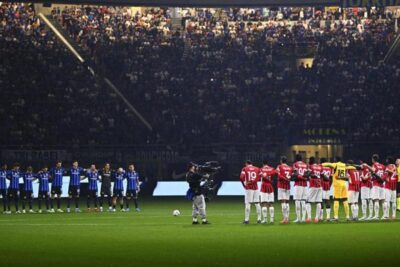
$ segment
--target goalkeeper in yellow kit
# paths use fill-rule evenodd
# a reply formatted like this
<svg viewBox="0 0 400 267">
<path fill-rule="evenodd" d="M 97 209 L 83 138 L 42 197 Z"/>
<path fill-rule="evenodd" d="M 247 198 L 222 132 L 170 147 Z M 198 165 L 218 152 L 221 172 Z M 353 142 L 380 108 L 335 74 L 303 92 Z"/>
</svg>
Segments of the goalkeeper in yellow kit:
<svg viewBox="0 0 400 267">
<path fill-rule="evenodd" d="M 357 169 L 352 166 L 346 166 L 346 164 L 342 162 L 340 157 L 335 157 L 336 163 L 328 163 L 328 162 L 321 164 L 325 167 L 329 167 L 333 169 L 332 174 L 333 179 L 332 182 L 333 188 L 334 210 L 334 221 L 338 221 L 339 207 L 340 200 L 343 204 L 346 216 L 346 220 L 349 221 L 350 219 L 349 209 L 349 205 L 347 200 L 348 194 L 346 183 L 348 179 L 346 171 L 352 169 Z"/>
</svg>

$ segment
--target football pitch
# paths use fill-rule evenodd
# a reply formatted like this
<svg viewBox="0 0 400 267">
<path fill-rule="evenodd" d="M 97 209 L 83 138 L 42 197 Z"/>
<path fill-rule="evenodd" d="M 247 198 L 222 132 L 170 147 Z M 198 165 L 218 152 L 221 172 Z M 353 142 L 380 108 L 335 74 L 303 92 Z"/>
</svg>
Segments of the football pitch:
<svg viewBox="0 0 400 267">
<path fill-rule="evenodd" d="M 252 206 L 251 225 L 242 225 L 244 206 L 242 198 L 216 199 L 207 204 L 208 218 L 212 225 L 191 225 L 191 202 L 179 199 L 149 199 L 141 200 L 141 213 L 132 212 L 127 213 L 117 212 L 89 213 L 0 215 L 0 266 L 68 266 L 73 267 L 84 266 L 242 266 L 381 266 L 398 263 L 400 256 L 400 221 L 378 222 L 351 222 L 281 225 L 277 222 L 281 219 L 280 205 L 275 206 L 275 225 L 256 225 L 255 220 L 255 208 Z M 180 209 L 181 215 L 177 217 L 172 217 L 173 209 Z M 295 218 L 293 205 L 291 205 L 291 221 Z"/>
</svg>

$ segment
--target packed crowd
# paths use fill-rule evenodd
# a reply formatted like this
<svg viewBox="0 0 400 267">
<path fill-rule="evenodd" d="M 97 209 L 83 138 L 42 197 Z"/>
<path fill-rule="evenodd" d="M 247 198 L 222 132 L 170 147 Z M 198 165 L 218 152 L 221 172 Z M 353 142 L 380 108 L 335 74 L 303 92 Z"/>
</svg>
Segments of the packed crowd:
<svg viewBox="0 0 400 267">
<path fill-rule="evenodd" d="M 184 13 L 184 29 L 174 29 L 170 9 L 149 9 L 139 12 L 126 7 L 104 7 L 56 8 L 52 14 L 82 48 L 89 52 L 95 70 L 111 79 L 122 92 L 152 125 L 156 133 L 149 142 L 182 143 L 239 142 L 266 142 L 288 138 L 293 131 L 314 125 L 339 126 L 346 129 L 349 138 L 359 141 L 399 140 L 400 127 L 392 122 L 397 120 L 400 113 L 396 104 L 396 88 L 400 73 L 400 65 L 394 61 L 385 65 L 381 61 L 395 37 L 394 15 L 384 10 L 374 10 L 367 14 L 362 10 L 343 13 L 305 8 L 295 13 L 293 8 L 265 13 L 255 10 L 233 9 L 217 12 L 206 9 Z M 36 18 L 33 11 L 17 5 L 11 6 L 3 4 L 0 16 L 2 39 L 15 41 L 1 42 L 3 57 L 8 61 L 2 68 L 11 91 L 13 87 L 26 88 L 26 92 L 33 92 L 32 88 L 49 88 L 33 94 L 17 92 L 6 93 L 11 96 L 17 94 L 16 100 L 4 104 L 18 106 L 16 111 L 0 114 L 4 121 L 24 121 L 27 127 L 14 123 L 6 123 L 20 130 L 20 133 L 4 129 L 2 134 L 12 134 L 21 142 L 39 134 L 41 139 L 32 141 L 48 140 L 55 127 L 59 133 L 78 125 L 86 129 L 77 131 L 66 139 L 77 138 L 93 124 L 96 130 L 86 137 L 96 139 L 93 143 L 107 142 L 114 134 L 119 115 L 124 112 L 121 107 L 110 100 L 111 109 L 107 108 L 102 99 L 113 99 L 78 65 L 70 63 L 72 60 Z M 49 95 L 55 100 L 42 103 L 60 110 L 51 114 L 37 105 L 35 112 L 29 112 L 29 120 L 24 112 L 17 118 L 22 106 L 33 108 L 28 97 L 43 99 Z M 311 47 L 315 58 L 312 66 L 295 66 L 293 58 L 300 53 L 298 48 L 303 42 Z M 119 140 L 130 143 L 149 139 L 143 129 L 135 137 L 127 136 Z M 87 114 L 85 123 L 71 122 L 75 114 Z M 16 54 L 11 52 L 22 44 L 27 47 Z M 65 73 L 72 73 L 75 78 L 59 79 Z M 43 76 L 51 65 L 54 75 Z M 33 135 L 28 133 L 32 123 L 35 128 Z M 38 121 L 45 121 L 45 125 L 38 125 Z M 57 87 L 64 88 L 56 92 Z"/>
<path fill-rule="evenodd" d="M 125 129 L 130 125 L 123 121 L 128 116 L 122 106 L 116 100 L 116 96 L 111 94 L 81 65 L 76 61 L 51 32 L 46 29 L 43 22 L 36 15 L 32 7 L 28 5 L 2 3 L 0 9 L 0 55 L 2 59 L 0 65 L 0 82 L 3 96 L 0 100 L 0 139 L 1 145 L 59 145 L 64 146 L 100 144 L 108 144 L 110 139 L 129 133 L 117 130 L 123 122 Z"/>
</svg>

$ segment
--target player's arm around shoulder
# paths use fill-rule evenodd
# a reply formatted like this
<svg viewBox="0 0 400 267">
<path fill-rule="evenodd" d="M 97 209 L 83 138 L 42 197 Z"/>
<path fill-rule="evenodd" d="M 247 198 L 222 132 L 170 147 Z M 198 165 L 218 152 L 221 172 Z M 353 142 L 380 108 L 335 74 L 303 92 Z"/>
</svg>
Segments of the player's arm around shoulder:
<svg viewBox="0 0 400 267">
<path fill-rule="evenodd" d="M 325 162 L 321 164 L 323 165 L 321 166 L 326 167 L 335 168 L 337 164 L 335 163 Z"/>
</svg>

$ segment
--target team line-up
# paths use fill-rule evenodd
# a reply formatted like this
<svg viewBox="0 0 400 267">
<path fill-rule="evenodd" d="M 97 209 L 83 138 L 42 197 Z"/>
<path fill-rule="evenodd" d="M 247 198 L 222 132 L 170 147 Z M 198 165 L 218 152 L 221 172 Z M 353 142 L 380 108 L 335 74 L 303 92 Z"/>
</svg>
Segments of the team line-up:
<svg viewBox="0 0 400 267">
<path fill-rule="evenodd" d="M 339 221 L 339 203 L 342 201 L 347 221 L 354 220 L 387 220 L 396 218 L 396 186 L 399 187 L 400 159 L 395 160 L 389 156 L 386 160 L 386 165 L 379 163 L 379 155 L 373 154 L 371 166 L 361 161 L 357 164 L 350 160 L 346 163 L 342 162 L 340 157 L 336 157 L 334 163 L 328 162 L 322 158 L 319 163 L 314 157 L 310 158 L 308 164 L 302 161 L 301 155 L 296 155 L 296 161 L 291 167 L 287 163 L 287 158 L 282 155 L 279 165 L 275 168 L 269 166 L 266 160 L 261 168 L 254 166 L 251 161 L 247 161 L 241 172 L 240 179 L 245 190 L 245 215 L 244 224 L 249 224 L 251 204 L 255 205 L 257 213 L 257 223 L 274 223 L 274 197 L 273 178 L 277 176 L 278 199 L 281 203 L 283 217 L 281 223 L 285 224 L 289 223 L 289 216 L 290 182 L 294 181 L 294 198 L 296 213 L 295 223 L 312 222 L 312 206 L 315 205 L 315 213 L 314 222 L 318 223 L 324 219 L 323 207 L 326 214 L 325 219 L 329 221 Z M 333 186 L 333 202 L 334 216 L 331 220 L 330 191 Z M 359 198 L 361 199 L 362 217 L 358 218 L 359 210 Z M 380 217 L 380 210 L 381 206 L 383 211 L 382 217 Z M 261 189 L 258 188 L 258 181 L 261 181 Z M 350 218 L 350 208 L 352 216 Z"/>
<path fill-rule="evenodd" d="M 80 168 L 77 161 L 72 161 L 72 167 L 68 169 L 63 169 L 61 161 L 58 161 L 55 167 L 50 169 L 45 166 L 35 174 L 32 167 L 27 167 L 25 172 L 22 172 L 18 163 L 13 164 L 12 169 L 8 170 L 7 164 L 2 165 L 0 171 L 0 194 L 2 198 L 4 214 L 11 214 L 11 202 L 14 201 L 16 213 L 26 213 L 25 206 L 29 207 L 28 213 L 36 213 L 33 209 L 33 181 L 39 180 L 38 208 L 38 212 L 42 213 L 42 201 L 45 201 L 46 209 L 48 213 L 60 212 L 64 212 L 61 208 L 61 198 L 62 192 L 63 176 L 68 175 L 70 178 L 68 190 L 67 207 L 67 212 L 70 212 L 71 200 L 75 201 L 75 212 L 81 212 L 79 205 L 80 190 L 81 180 L 88 178 L 88 184 L 87 207 L 89 211 L 103 211 L 103 203 L 105 199 L 108 202 L 109 210 L 115 212 L 118 201 L 121 211 L 129 211 L 129 204 L 131 199 L 134 202 L 136 211 L 140 211 L 138 204 L 138 195 L 140 191 L 139 175 L 135 170 L 134 164 L 129 164 L 127 171 L 120 167 L 116 170 L 112 170 L 107 162 L 101 170 L 97 170 L 93 163 L 88 169 Z M 21 193 L 20 195 L 20 177 L 24 178 Z M 100 199 L 98 196 L 98 182 L 101 182 L 100 195 Z M 22 212 L 19 208 L 20 197 L 22 200 Z M 55 210 L 53 201 L 57 203 L 57 209 Z M 126 192 L 124 188 L 124 181 L 126 178 Z M 91 209 L 91 204 L 92 200 L 94 205 L 94 209 Z M 7 180 L 9 180 L 9 184 L 7 187 Z M 113 190 L 111 191 L 113 181 Z"/>
</svg>

